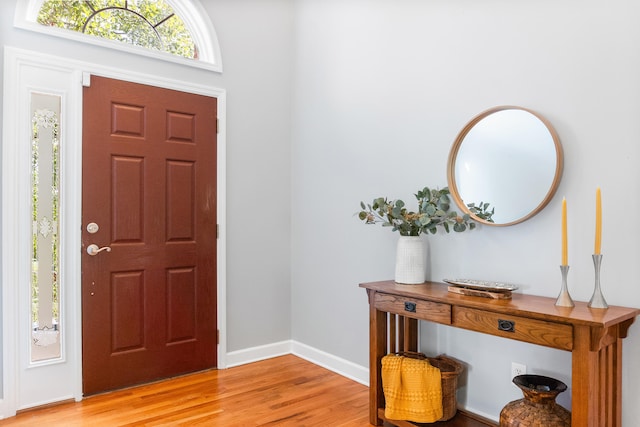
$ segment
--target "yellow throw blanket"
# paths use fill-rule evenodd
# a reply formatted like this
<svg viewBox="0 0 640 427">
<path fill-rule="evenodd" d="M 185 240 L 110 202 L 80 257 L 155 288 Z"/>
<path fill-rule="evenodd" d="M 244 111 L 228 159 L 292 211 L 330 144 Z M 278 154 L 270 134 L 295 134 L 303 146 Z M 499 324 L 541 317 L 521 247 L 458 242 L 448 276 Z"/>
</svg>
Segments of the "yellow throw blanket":
<svg viewBox="0 0 640 427">
<path fill-rule="evenodd" d="M 404 420 L 425 423 L 431 423 L 439 420 L 443 415 L 441 373 L 439 369 L 429 364 L 427 359 L 416 359 L 399 355 L 390 354 L 382 357 L 382 368 L 381 372 L 383 388 L 385 399 L 385 417 L 389 419 Z"/>
</svg>

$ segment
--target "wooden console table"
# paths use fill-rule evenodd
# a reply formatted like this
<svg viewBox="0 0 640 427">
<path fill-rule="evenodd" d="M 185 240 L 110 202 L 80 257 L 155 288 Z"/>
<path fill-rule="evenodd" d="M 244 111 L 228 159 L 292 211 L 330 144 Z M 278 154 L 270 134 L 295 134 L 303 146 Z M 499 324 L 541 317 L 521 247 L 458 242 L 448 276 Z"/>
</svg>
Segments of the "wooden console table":
<svg viewBox="0 0 640 427">
<path fill-rule="evenodd" d="M 626 338 L 629 327 L 640 313 L 639 309 L 611 306 L 607 309 L 589 309 L 586 303 L 576 302 L 573 308 L 555 307 L 555 299 L 515 293 L 510 301 L 468 296 L 447 292 L 447 284 L 432 282 L 416 285 L 401 285 L 391 281 L 359 284 L 367 290 L 370 307 L 370 423 L 381 426 L 384 421 L 401 426 L 413 424 L 384 419 L 384 399 L 380 373 L 382 356 L 399 351 L 417 351 L 418 320 L 429 321 L 572 352 L 572 427 L 621 427 L 622 339 Z M 454 425 L 491 425 L 470 423 Z M 442 427 L 455 424 L 437 423 Z"/>
</svg>

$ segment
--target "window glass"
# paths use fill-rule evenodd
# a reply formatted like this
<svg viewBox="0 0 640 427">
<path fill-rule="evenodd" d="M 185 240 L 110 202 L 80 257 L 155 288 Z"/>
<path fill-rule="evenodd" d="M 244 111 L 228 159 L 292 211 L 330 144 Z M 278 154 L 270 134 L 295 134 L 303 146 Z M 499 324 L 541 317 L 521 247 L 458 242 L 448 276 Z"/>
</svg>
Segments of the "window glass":
<svg viewBox="0 0 640 427">
<path fill-rule="evenodd" d="M 60 249 L 59 222 L 60 199 L 59 188 L 59 154 L 60 130 L 59 126 L 60 106 L 60 96 L 32 93 L 31 98 L 32 130 L 31 141 L 31 219 L 32 223 L 31 296 L 31 318 L 32 326 L 31 363 L 61 357 L 61 331 L 60 300 L 61 294 L 59 253 Z"/>
<path fill-rule="evenodd" d="M 37 22 L 42 25 L 56 27 L 146 48 L 165 52 L 191 59 L 198 59 L 198 51 L 191 34 L 180 17 L 175 14 L 171 6 L 162 0 L 45 0 L 38 13 Z"/>
</svg>

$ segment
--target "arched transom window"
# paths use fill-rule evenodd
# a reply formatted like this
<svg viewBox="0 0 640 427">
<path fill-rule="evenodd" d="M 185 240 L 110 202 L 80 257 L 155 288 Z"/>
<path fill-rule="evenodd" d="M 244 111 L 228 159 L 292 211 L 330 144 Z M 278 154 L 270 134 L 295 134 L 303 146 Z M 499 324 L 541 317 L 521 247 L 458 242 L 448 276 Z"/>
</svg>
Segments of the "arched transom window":
<svg viewBox="0 0 640 427">
<path fill-rule="evenodd" d="M 18 8 L 24 8 L 22 20 L 18 9 L 15 25 L 37 31 L 117 48 L 121 50 L 135 49 L 138 53 L 147 52 L 154 56 L 166 58 L 167 54 L 179 58 L 183 63 L 185 59 L 192 65 L 203 62 L 205 67 L 221 71 L 217 41 L 213 27 L 205 12 L 196 0 L 31 0 L 27 2 L 18 2 Z M 113 41 L 121 42 L 114 45 Z"/>
<path fill-rule="evenodd" d="M 116 40 L 138 46 L 167 52 L 188 58 L 197 58 L 197 47 L 194 42 L 189 31 L 180 17 L 175 14 L 171 6 L 160 0 L 45 0 L 38 14 L 37 22 L 43 25 L 53 26 L 107 39 Z"/>
</svg>

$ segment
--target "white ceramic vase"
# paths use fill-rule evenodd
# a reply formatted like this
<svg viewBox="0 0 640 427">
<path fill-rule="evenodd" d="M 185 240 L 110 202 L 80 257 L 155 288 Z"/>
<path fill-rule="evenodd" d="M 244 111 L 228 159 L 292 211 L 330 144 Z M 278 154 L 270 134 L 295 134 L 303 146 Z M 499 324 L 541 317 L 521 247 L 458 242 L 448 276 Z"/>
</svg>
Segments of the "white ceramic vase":
<svg viewBox="0 0 640 427">
<path fill-rule="evenodd" d="M 422 236 L 400 236 L 397 245 L 395 276 L 395 282 L 401 284 L 417 284 L 424 283 L 426 279 L 426 248 Z"/>
</svg>

